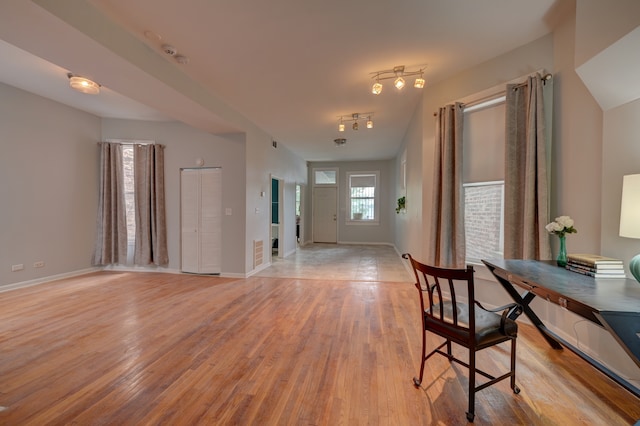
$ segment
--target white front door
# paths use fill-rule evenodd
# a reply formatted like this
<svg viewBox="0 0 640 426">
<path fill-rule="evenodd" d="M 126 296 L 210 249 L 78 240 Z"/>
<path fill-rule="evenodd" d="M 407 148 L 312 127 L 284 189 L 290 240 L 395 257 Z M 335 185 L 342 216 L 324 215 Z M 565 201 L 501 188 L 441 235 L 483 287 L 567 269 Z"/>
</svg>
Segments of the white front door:
<svg viewBox="0 0 640 426">
<path fill-rule="evenodd" d="M 313 242 L 333 243 L 337 242 L 337 187 L 314 187 L 313 212 Z"/>
</svg>

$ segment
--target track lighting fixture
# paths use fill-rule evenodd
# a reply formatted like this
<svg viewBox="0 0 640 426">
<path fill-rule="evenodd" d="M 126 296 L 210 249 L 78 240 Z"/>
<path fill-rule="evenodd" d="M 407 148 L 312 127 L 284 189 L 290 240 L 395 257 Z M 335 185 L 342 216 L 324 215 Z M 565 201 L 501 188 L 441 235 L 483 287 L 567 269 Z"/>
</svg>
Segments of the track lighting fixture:
<svg viewBox="0 0 640 426">
<path fill-rule="evenodd" d="M 379 80 L 394 79 L 394 85 L 399 91 L 405 87 L 405 77 L 414 76 L 418 76 L 414 82 L 414 88 L 424 89 L 425 81 L 423 77 L 424 69 L 423 67 L 416 71 L 405 71 L 405 65 L 395 66 L 394 69 L 378 71 L 371 73 L 372 76 L 375 80 L 371 90 L 373 94 L 377 95 L 381 93 L 383 87 Z"/>
<path fill-rule="evenodd" d="M 344 121 L 348 121 L 346 122 L 352 121 L 352 130 L 357 131 L 359 128 L 359 120 L 366 120 L 366 129 L 373 129 L 373 122 L 372 118 L 373 114 L 371 111 L 367 113 L 353 113 L 350 115 L 343 116 L 339 116 L 338 132 L 339 131 L 344 133 L 345 127 Z"/>
<path fill-rule="evenodd" d="M 100 85 L 88 79 L 83 77 L 77 76 L 71 73 L 68 73 L 69 83 L 71 88 L 80 92 L 87 94 L 98 94 L 100 91 Z"/>
</svg>

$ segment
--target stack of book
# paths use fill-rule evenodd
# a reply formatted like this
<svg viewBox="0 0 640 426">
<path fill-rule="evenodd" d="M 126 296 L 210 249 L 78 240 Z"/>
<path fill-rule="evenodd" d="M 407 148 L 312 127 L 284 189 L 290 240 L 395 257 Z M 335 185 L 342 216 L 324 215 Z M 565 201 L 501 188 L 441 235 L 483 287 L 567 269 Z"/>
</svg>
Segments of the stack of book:
<svg viewBox="0 0 640 426">
<path fill-rule="evenodd" d="M 625 278 L 624 266 L 622 260 L 593 254 L 568 254 L 566 268 L 571 271 L 598 278 Z"/>
</svg>

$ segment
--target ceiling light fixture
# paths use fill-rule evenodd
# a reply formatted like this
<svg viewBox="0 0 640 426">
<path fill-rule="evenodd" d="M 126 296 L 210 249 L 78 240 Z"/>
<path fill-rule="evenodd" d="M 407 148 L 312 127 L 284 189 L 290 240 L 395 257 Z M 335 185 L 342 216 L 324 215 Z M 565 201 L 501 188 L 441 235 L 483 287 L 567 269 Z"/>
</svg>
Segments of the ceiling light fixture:
<svg viewBox="0 0 640 426">
<path fill-rule="evenodd" d="M 349 115 L 339 116 L 339 120 L 338 129 L 340 132 L 344 132 L 345 126 L 344 121 L 350 122 L 348 121 L 353 121 L 352 128 L 356 132 L 359 128 L 359 120 L 366 120 L 366 128 L 371 129 L 373 128 L 373 122 L 372 118 L 373 114 L 371 111 L 366 113 L 353 113 Z"/>
<path fill-rule="evenodd" d="M 68 72 L 69 83 L 71 88 L 80 92 L 87 94 L 98 94 L 100 91 L 100 85 L 93 81 L 84 77 L 78 76 Z"/>
<path fill-rule="evenodd" d="M 404 65 L 400 65 L 393 68 L 394 69 L 378 71 L 370 73 L 375 80 L 371 90 L 373 94 L 377 95 L 382 92 L 382 85 L 379 80 L 394 79 L 394 85 L 399 91 L 406 85 L 405 77 L 418 76 L 414 82 L 414 88 L 424 89 L 425 81 L 423 77 L 424 69 L 423 67 L 416 71 L 406 71 Z"/>
<path fill-rule="evenodd" d="M 338 138 L 334 139 L 335 146 L 342 146 L 346 144 L 346 139 L 344 138 Z"/>
</svg>

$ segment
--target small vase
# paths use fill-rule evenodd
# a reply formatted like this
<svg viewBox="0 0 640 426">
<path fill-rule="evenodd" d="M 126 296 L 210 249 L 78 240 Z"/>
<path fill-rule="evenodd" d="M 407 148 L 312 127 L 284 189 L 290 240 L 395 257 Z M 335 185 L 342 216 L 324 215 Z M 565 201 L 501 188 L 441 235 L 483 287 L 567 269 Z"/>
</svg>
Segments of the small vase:
<svg viewBox="0 0 640 426">
<path fill-rule="evenodd" d="M 558 255 L 556 261 L 557 261 L 557 265 L 561 267 L 566 267 L 567 263 L 566 240 L 565 242 L 566 238 L 565 236 L 559 236 L 560 244 Z"/>
</svg>

